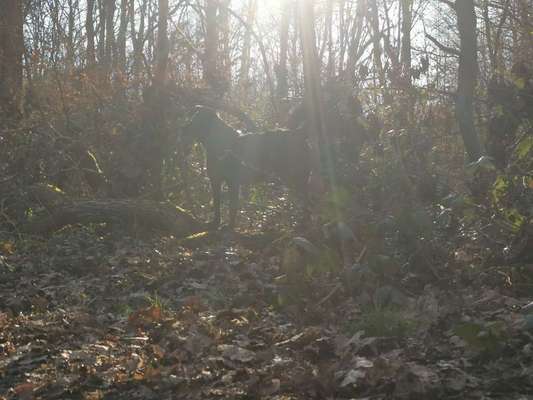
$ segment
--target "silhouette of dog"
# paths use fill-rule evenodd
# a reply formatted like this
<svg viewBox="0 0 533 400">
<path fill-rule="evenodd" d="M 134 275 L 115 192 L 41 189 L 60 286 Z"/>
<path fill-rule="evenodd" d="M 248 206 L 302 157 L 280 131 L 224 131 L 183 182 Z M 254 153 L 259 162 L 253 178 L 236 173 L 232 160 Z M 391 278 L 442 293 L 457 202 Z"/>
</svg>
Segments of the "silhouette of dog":
<svg viewBox="0 0 533 400">
<path fill-rule="evenodd" d="M 268 181 L 272 179 L 278 179 L 286 186 L 294 191 L 307 202 L 307 184 L 310 173 L 310 157 L 308 145 L 305 136 L 301 131 L 277 130 L 258 133 L 241 134 L 230 126 L 219 117 L 215 110 L 202 106 L 198 106 L 190 122 L 183 130 L 182 139 L 183 145 L 187 146 L 194 142 L 200 142 L 205 149 L 207 161 L 207 173 L 211 183 L 214 212 L 213 227 L 219 227 L 221 220 L 221 185 L 224 181 L 228 186 L 230 201 L 230 211 L 229 226 L 233 229 L 239 205 L 239 190 L 241 185 L 245 185 L 260 181 Z"/>
</svg>

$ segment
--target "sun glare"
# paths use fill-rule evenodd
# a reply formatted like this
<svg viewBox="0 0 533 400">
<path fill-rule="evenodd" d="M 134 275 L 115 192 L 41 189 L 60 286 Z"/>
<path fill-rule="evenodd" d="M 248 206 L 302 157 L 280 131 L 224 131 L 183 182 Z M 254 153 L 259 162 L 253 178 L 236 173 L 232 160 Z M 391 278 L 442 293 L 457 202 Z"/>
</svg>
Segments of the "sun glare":
<svg viewBox="0 0 533 400">
<path fill-rule="evenodd" d="M 274 16 L 278 15 L 282 4 L 284 0 L 256 0 L 256 10 L 258 17 L 263 18 L 269 16 Z M 232 7 L 235 9 L 246 9 L 251 5 L 250 0 L 237 0 Z"/>
</svg>

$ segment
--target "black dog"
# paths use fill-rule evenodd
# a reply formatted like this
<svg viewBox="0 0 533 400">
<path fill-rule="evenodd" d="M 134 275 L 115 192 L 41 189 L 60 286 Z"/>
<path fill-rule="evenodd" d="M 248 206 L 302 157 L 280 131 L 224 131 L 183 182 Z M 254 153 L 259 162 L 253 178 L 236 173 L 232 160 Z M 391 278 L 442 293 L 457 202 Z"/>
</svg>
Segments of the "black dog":
<svg viewBox="0 0 533 400">
<path fill-rule="evenodd" d="M 230 195 L 230 227 L 234 227 L 236 215 L 239 207 L 239 189 L 242 184 L 249 184 L 260 180 L 264 181 L 273 178 L 278 178 L 288 187 L 295 190 L 302 198 L 307 199 L 307 184 L 310 172 L 310 158 L 308 145 L 305 137 L 302 132 L 294 131 L 279 130 L 256 134 L 248 134 L 242 135 L 223 121 L 214 110 L 199 105 L 189 125 L 184 129 L 182 138 L 185 146 L 195 141 L 200 142 L 205 149 L 207 158 L 207 171 L 212 187 L 214 214 L 213 226 L 219 227 L 221 219 L 221 187 L 223 182 L 227 183 Z"/>
</svg>

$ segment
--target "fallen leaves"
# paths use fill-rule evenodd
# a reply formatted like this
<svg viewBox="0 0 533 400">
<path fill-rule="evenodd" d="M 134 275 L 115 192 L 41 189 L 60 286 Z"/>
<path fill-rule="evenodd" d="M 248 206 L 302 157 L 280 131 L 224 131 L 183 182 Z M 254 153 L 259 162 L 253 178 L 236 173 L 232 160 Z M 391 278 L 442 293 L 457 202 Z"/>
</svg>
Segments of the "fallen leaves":
<svg viewBox="0 0 533 400">
<path fill-rule="evenodd" d="M 92 400 L 110 398 L 139 400 L 165 398 L 202 399 L 221 398 L 330 399 L 353 398 L 442 398 L 448 395 L 481 398 L 506 379 L 512 379 L 526 391 L 533 387 L 527 364 L 533 353 L 527 321 L 531 314 L 528 299 L 517 299 L 496 289 L 476 288 L 443 290 L 428 285 L 414 294 L 401 292 L 396 282 L 383 283 L 372 268 L 350 270 L 350 285 L 337 280 L 306 278 L 305 290 L 295 291 L 302 268 L 296 253 L 262 259 L 259 255 L 241 252 L 238 247 L 196 250 L 187 253 L 161 244 L 143 244 L 139 241 L 119 243 L 107 255 L 96 240 L 94 254 L 82 253 L 76 268 L 67 269 L 48 253 L 39 254 L 40 262 L 18 250 L 7 256 L 15 267 L 7 280 L 0 281 L 0 398 L 78 398 Z M 361 328 L 370 314 L 390 328 L 390 316 L 417 321 L 412 330 L 393 330 L 394 335 L 373 335 Z M 292 246 L 307 257 L 313 253 L 307 242 L 299 241 Z M 67 251 L 72 257 L 80 248 L 69 236 Z M 315 305 L 336 287 L 334 299 Z M 277 279 L 283 272 L 294 273 L 289 280 Z M 358 302 L 365 290 L 370 302 Z M 282 294 L 288 304 L 272 301 Z M 478 361 L 484 357 L 492 362 L 485 364 Z M 511 350 L 494 353 L 486 349 Z M 93 264 L 103 265 L 94 271 Z M 14 264 L 20 258 L 24 264 Z"/>
<path fill-rule="evenodd" d="M 34 393 L 37 387 L 35 384 L 27 382 L 16 385 L 13 389 L 14 394 L 16 394 L 20 400 L 31 400 L 35 398 Z"/>
<path fill-rule="evenodd" d="M 152 306 L 133 312 L 128 318 L 128 322 L 131 326 L 138 327 L 142 327 L 150 324 L 157 323 L 162 321 L 163 315 L 161 308 L 157 306 Z"/>
<path fill-rule="evenodd" d="M 2 241 L 4 242 L 0 242 L 0 253 L 2 253 L 5 255 L 11 255 L 15 253 L 15 245 L 13 242 L 9 241 Z"/>
<path fill-rule="evenodd" d="M 244 363 L 248 363 L 254 360 L 256 356 L 254 352 L 234 345 L 222 344 L 217 347 L 218 351 L 222 353 L 222 357 L 226 358 L 232 361 L 236 361 Z"/>
</svg>

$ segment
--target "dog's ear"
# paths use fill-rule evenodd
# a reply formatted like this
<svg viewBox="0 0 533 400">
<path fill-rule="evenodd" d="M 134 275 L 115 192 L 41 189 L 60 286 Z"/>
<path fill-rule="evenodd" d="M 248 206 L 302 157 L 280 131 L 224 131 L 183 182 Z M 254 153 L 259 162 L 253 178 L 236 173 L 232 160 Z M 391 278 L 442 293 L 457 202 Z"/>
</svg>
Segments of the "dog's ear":
<svg viewBox="0 0 533 400">
<path fill-rule="evenodd" d="M 214 109 L 204 106 L 199 105 L 194 107 L 195 111 L 187 125 L 182 128 L 182 133 L 180 136 L 184 143 L 191 143 L 196 140 L 201 140 L 211 133 L 218 120 L 218 115 Z"/>
<path fill-rule="evenodd" d="M 210 107 L 205 106 L 201 105 L 197 105 L 196 107 L 195 105 L 195 112 L 194 116 L 198 119 L 204 123 L 210 123 L 214 121 L 219 118 L 217 113 L 216 110 Z"/>
<path fill-rule="evenodd" d="M 210 113 L 216 113 L 216 111 L 214 108 L 207 106 L 198 104 L 194 106 L 194 110 L 195 112 Z"/>
</svg>

